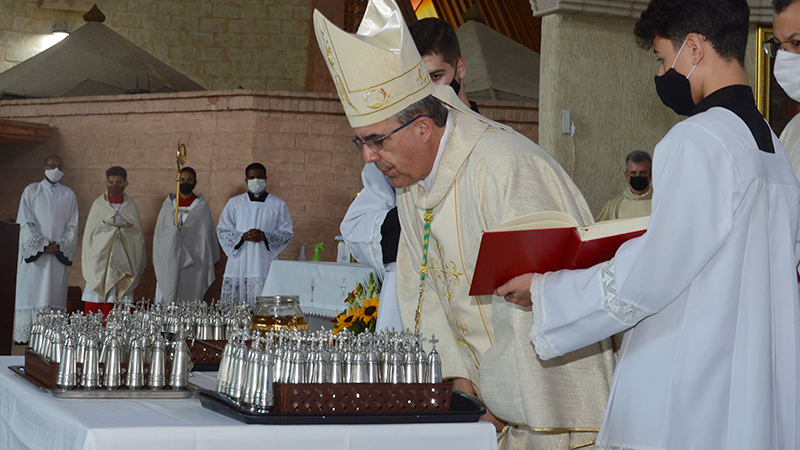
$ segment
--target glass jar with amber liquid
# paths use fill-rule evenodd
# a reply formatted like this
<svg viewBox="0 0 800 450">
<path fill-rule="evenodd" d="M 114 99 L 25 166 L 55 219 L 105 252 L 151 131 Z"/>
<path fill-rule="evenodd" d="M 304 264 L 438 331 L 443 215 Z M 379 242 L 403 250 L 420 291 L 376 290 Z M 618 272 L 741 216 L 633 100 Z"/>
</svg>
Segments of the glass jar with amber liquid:
<svg viewBox="0 0 800 450">
<path fill-rule="evenodd" d="M 300 308 L 298 296 L 279 295 L 275 296 L 257 297 L 251 325 L 251 330 L 258 330 L 262 335 L 270 331 L 289 330 L 307 330 L 307 324 Z"/>
</svg>

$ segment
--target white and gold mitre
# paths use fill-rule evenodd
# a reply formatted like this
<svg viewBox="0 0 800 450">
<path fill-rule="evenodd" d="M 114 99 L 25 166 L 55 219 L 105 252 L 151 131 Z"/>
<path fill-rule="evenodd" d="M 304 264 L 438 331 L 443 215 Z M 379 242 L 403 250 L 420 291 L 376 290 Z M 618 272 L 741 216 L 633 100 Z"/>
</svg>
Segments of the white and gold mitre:
<svg viewBox="0 0 800 450">
<path fill-rule="evenodd" d="M 314 13 L 314 24 L 317 41 L 324 56 L 350 124 L 354 128 L 369 126 L 389 118 L 416 102 L 433 93 L 434 86 L 424 65 L 399 8 L 394 0 L 370 0 L 356 35 L 345 32 L 326 19 L 317 9 Z"/>
</svg>

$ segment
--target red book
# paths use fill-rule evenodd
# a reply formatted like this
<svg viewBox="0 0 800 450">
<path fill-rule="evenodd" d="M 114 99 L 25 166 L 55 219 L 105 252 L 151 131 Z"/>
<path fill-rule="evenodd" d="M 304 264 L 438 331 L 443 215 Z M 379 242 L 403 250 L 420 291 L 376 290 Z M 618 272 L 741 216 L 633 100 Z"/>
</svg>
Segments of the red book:
<svg viewBox="0 0 800 450">
<path fill-rule="evenodd" d="M 485 232 L 482 238 L 469 295 L 491 295 L 495 289 L 517 276 L 527 273 L 543 273 L 564 269 L 583 269 L 612 258 L 624 241 L 645 234 L 649 217 L 605 221 L 584 227 L 579 226 L 573 217 L 563 213 L 547 211 L 528 215 L 501 223 L 498 229 Z"/>
</svg>

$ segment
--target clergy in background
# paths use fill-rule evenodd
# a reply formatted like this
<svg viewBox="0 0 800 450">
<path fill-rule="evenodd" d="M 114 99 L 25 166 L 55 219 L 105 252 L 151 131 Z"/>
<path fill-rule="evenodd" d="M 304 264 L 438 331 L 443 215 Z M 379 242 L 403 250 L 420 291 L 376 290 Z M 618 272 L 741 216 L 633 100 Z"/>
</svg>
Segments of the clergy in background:
<svg viewBox="0 0 800 450">
<path fill-rule="evenodd" d="M 639 150 L 634 150 L 626 156 L 624 173 L 628 184 L 621 194 L 607 202 L 600 214 L 596 217 L 596 221 L 600 221 L 638 217 L 650 215 L 652 198 L 653 194 L 651 184 L 652 176 L 651 172 L 652 160 L 649 153 Z"/>
<path fill-rule="evenodd" d="M 395 191 L 388 178 L 377 169 L 374 164 L 365 164 L 361 176 L 364 187 L 350 206 L 341 224 L 340 229 L 354 256 L 362 263 L 385 273 L 377 320 L 376 329 L 402 329 L 395 288 L 397 251 L 400 237 L 400 225 L 397 213 Z M 414 23 L 408 28 L 434 85 L 449 85 L 458 94 L 458 98 L 477 113 L 477 104 L 467 98 L 463 80 L 466 75 L 466 61 L 462 58 L 456 31 L 446 22 L 437 18 L 425 18 Z"/>
<path fill-rule="evenodd" d="M 410 35 L 397 4 L 391 0 L 371 0 L 368 5 L 356 37 L 346 33 L 315 11 L 313 28 L 355 136 L 354 143 L 368 163 L 373 163 L 396 189 L 401 234 L 397 259 L 397 296 L 403 326 L 438 339 L 444 377 L 454 377 L 454 389 L 479 395 L 490 411 L 483 417 L 501 431 L 508 423 L 500 446 L 515 448 L 571 449 L 591 444 L 602 420 L 614 364 L 610 341 L 590 346 L 547 365 L 537 358 L 524 329 L 531 329 L 532 314 L 493 296 L 468 296 L 482 233 L 503 221 L 537 211 L 558 210 L 573 216 L 580 224 L 593 222 L 586 201 L 561 167 L 542 148 L 501 124 L 489 120 L 466 107 L 450 86 L 435 86 Z"/>
<path fill-rule="evenodd" d="M 86 285 L 82 298 L 86 305 L 86 311 L 101 311 L 106 315 L 116 302 L 133 302 L 133 291 L 139 283 L 146 264 L 146 258 L 139 211 L 133 199 L 124 191 L 128 184 L 126 169 L 115 165 L 106 171 L 107 190 L 94 201 L 86 221 L 82 246 L 82 270 Z"/>
<path fill-rule="evenodd" d="M 266 191 L 267 172 L 261 163 L 251 163 L 245 171 L 248 192 L 234 197 L 228 201 L 221 214 L 217 229 L 219 241 L 228 258 L 224 274 L 221 297 L 222 302 L 239 301 L 247 301 L 254 304 L 256 296 L 260 296 L 271 264 L 288 245 L 294 235 L 290 213 L 284 201 Z"/>
<path fill-rule="evenodd" d="M 59 156 L 49 156 L 44 162 L 44 180 L 27 186 L 21 197 L 17 220 L 20 227 L 19 250 L 16 289 L 14 340 L 19 343 L 25 343 L 29 341 L 31 327 L 37 312 L 48 308 L 66 309 L 68 285 L 68 267 L 72 265 L 77 247 L 78 225 L 78 209 L 76 197 L 72 190 L 59 182 L 63 176 L 64 164 Z"/>
<path fill-rule="evenodd" d="M 800 305 L 796 277 L 800 224 L 800 185 L 792 170 L 787 153 L 757 108 L 745 69 L 749 28 L 749 7 L 745 0 L 652 0 L 636 25 L 635 33 L 645 48 L 653 48 L 659 63 L 655 84 L 662 103 L 687 119 L 676 124 L 656 146 L 653 175 L 655 194 L 647 233 L 622 245 L 611 260 L 584 270 L 520 276 L 497 291 L 521 306 L 532 306 L 535 321 L 529 334 L 539 356 L 548 361 L 626 329 L 607 413 L 597 440 L 597 449 L 800 449 Z"/>
<path fill-rule="evenodd" d="M 178 226 L 175 225 L 176 201 L 176 194 L 170 193 L 165 200 L 158 217 L 153 240 L 153 263 L 157 280 L 155 302 L 173 302 L 178 299 L 187 300 L 203 300 L 206 292 L 215 279 L 214 264 L 220 260 L 220 251 L 213 217 L 208 204 L 202 195 L 196 195 L 194 191 L 197 179 L 195 170 L 190 167 L 183 167 L 180 172 L 180 193 L 178 197 Z"/>
</svg>

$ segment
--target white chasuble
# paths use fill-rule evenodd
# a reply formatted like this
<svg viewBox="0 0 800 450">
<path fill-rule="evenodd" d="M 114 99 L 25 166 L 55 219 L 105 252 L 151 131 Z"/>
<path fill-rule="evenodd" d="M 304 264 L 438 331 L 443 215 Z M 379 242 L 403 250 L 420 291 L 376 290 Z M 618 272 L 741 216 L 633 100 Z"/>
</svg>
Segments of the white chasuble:
<svg viewBox="0 0 800 450">
<path fill-rule="evenodd" d="M 494 228 L 502 221 L 537 211 L 554 210 L 566 212 L 580 223 L 592 223 L 591 213 L 578 189 L 558 164 L 537 145 L 518 134 L 493 127 L 489 123 L 451 110 L 452 125 L 429 191 L 418 185 L 397 190 L 398 213 L 402 230 L 398 254 L 397 295 L 404 328 L 413 328 L 415 312 L 418 306 L 424 230 L 423 213 L 429 209 L 433 210 L 428 251 L 428 272 L 425 279 L 420 330 L 425 336 L 436 335 L 445 377 L 470 378 L 491 413 L 517 427 L 510 435 L 518 445 L 541 445 L 545 448 L 565 448 L 582 443 L 591 443 L 600 424 L 607 400 L 614 362 L 609 340 L 568 356 L 556 363 L 546 363 L 537 358 L 527 335 L 532 321 L 531 311 L 515 308 L 502 298 L 490 296 L 470 297 L 468 293 L 483 231 Z"/>
<path fill-rule="evenodd" d="M 16 312 L 14 339 L 18 342 L 27 342 L 35 313 L 48 307 L 64 310 L 66 308 L 68 284 L 68 267 L 56 255 L 44 253 L 32 260 L 37 255 L 52 241 L 58 244 L 64 258 L 71 264 L 74 258 L 77 247 L 78 223 L 78 208 L 75 194 L 71 189 L 58 183 L 54 185 L 44 180 L 27 186 L 22 195 L 17 218 L 20 228 L 15 308 Z"/>
<path fill-rule="evenodd" d="M 220 245 L 228 257 L 222 285 L 221 301 L 247 301 L 254 304 L 256 296 L 260 296 L 271 264 L 288 245 L 294 234 L 289 210 L 283 200 L 269 193 L 263 202 L 253 201 L 246 192 L 230 199 L 222 211 L 217 228 Z M 243 234 L 252 229 L 259 229 L 265 233 L 268 242 L 242 241 Z"/>
<path fill-rule="evenodd" d="M 146 265 L 146 256 L 139 212 L 134 200 L 125 192 L 123 204 L 113 205 L 108 201 L 108 193 L 104 193 L 93 202 L 85 227 L 82 246 L 82 272 L 87 284 L 82 300 L 95 303 L 114 302 L 126 295 L 130 298 L 133 291 L 138 285 Z M 108 224 L 114 222 L 117 214 L 132 227 L 119 227 Z"/>
<path fill-rule="evenodd" d="M 169 194 L 162 205 L 155 228 L 153 244 L 153 262 L 157 282 L 156 301 L 172 302 L 178 299 L 187 300 L 203 299 L 206 292 L 215 279 L 214 264 L 221 258 L 214 220 L 206 200 L 199 194 L 189 207 L 181 207 L 179 213 L 179 226 L 175 227 L 175 194 Z"/>
</svg>

